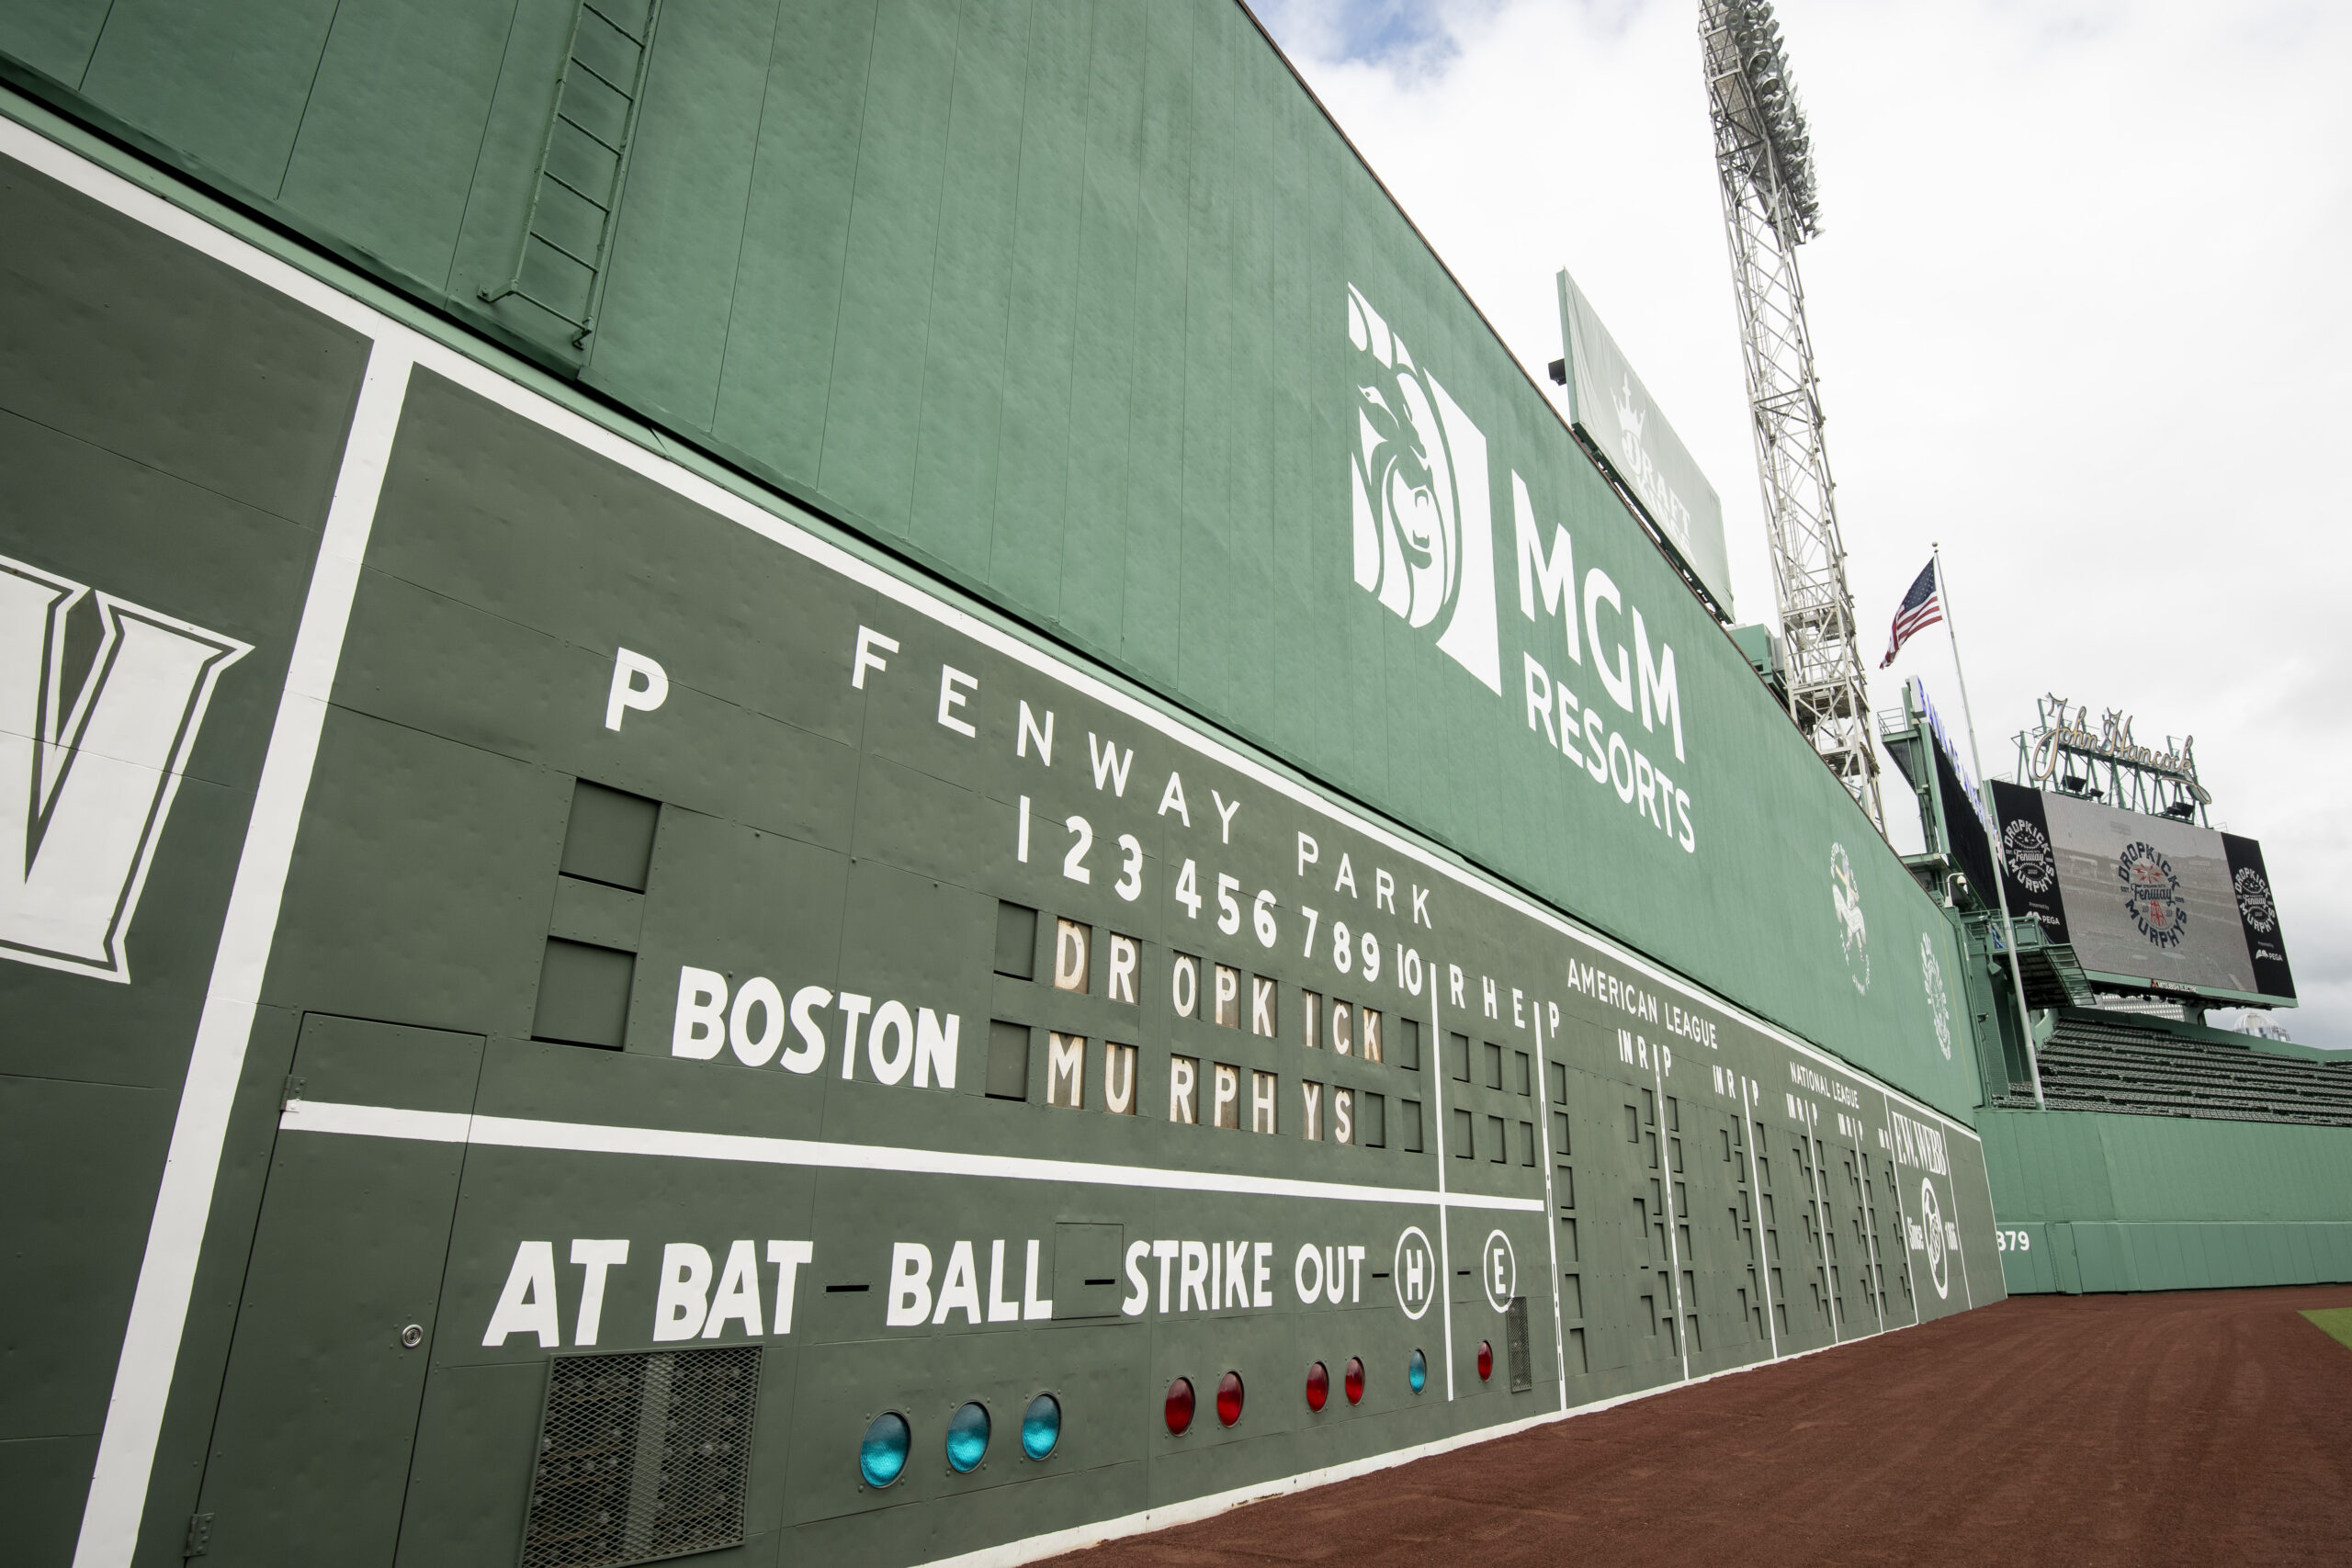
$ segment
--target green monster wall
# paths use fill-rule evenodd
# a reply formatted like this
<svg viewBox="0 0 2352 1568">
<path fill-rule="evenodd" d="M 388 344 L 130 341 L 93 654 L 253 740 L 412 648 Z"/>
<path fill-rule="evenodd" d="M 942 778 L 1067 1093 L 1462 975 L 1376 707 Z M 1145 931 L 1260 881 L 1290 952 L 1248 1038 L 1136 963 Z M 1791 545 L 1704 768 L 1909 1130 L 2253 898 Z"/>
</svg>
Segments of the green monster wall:
<svg viewBox="0 0 2352 1568">
<path fill-rule="evenodd" d="M 2013 1292 L 2145 1291 L 2312 1282 L 2352 1279 L 2352 1141 L 2341 1129 L 2123 1114 L 1987 1110 L 1978 1113 L 1999 1224 L 2007 1287 Z"/>
<path fill-rule="evenodd" d="M 587 240 L 594 329 L 582 334 L 503 289 L 532 225 L 551 110 L 582 11 L 569 0 L 492 6 L 403 0 L 18 6 L 0 17 L 10 79 L 645 417 L 1503 876 L 1946 1110 L 1969 1117 L 1978 1088 L 1944 989 L 1959 958 L 1947 927 L 1575 446 L 1555 413 L 1243 10 L 1225 0 L 1151 5 L 672 3 L 659 8 L 642 81 L 638 108 L 608 243 Z M 1529 288 L 1549 288 L 1550 259 L 1529 257 Z"/>
<path fill-rule="evenodd" d="M 0 807 L 28 808 L 36 737 L 71 748 L 40 842 L 0 914 L 0 1107 L 14 1191 L 0 1247 L 40 1288 L 0 1297 L 0 1479 L 27 1563 L 511 1562 L 587 1529 L 613 1562 L 666 1529 L 739 1560 L 890 1565 L 978 1551 L 1036 1556 L 1686 1381 L 1970 1309 L 2000 1293 L 1982 1146 L 1972 1130 L 1451 858 L 858 538 L 578 394 L 14 98 L 0 127 Z M 1460 410 L 1416 372 L 1375 383 L 1442 421 L 1426 460 L 1474 461 Z M 1164 1390 L 1253 1387 L 1211 1423 L 1165 1419 Z M 942 1428 L 993 1409 L 1001 1446 L 958 1468 Z M 1398 342 L 1358 298 L 1340 331 L 1401 367 Z M 1466 671 L 1478 649 L 1458 593 L 1433 657 Z M 865 1441 L 885 1415 L 901 1423 L 900 1469 L 869 1472 Z M 1305 1368 L 1365 1376 L 1319 1404 Z M 1059 1416 L 1042 1452 L 1025 1430 L 1041 1394 Z M 228 672 L 204 714 L 187 695 L 214 669 Z"/>
</svg>

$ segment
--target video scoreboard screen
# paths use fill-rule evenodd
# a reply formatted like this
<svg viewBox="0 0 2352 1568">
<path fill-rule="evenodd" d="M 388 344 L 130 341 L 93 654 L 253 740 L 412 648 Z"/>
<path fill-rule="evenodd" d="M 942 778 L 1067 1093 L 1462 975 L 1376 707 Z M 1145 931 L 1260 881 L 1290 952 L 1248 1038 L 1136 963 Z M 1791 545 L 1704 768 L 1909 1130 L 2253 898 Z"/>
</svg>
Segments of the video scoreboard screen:
<svg viewBox="0 0 2352 1568">
<path fill-rule="evenodd" d="M 2295 995 L 2278 911 L 2258 841 L 2188 823 L 2119 808 L 2087 799 L 1997 782 L 1990 785 L 2000 821 L 2001 869 L 2012 914 L 2035 914 L 2052 939 L 2072 944 L 2085 970 L 2203 990 L 2292 999 Z"/>
</svg>

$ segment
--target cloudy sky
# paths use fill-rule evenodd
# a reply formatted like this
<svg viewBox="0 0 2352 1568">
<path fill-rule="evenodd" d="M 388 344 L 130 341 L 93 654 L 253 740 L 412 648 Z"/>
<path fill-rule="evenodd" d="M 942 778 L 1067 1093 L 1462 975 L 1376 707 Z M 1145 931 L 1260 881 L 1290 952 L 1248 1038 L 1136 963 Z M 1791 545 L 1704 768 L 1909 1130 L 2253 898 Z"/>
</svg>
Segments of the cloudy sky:
<svg viewBox="0 0 2352 1568">
<path fill-rule="evenodd" d="M 1917 638 L 1884 675 L 1874 670 L 1895 603 L 1940 540 L 1987 773 L 2007 778 L 2039 694 L 2132 713 L 2142 742 L 2192 733 L 2217 824 L 2263 840 L 2303 1006 L 2278 1018 L 2299 1042 L 2352 1048 L 2352 601 L 2344 462 L 2351 423 L 2352 102 L 2339 63 L 2352 55 L 2352 6 L 2154 0 L 1780 0 L 1783 36 L 1812 125 L 1825 232 L 1800 251 L 1853 589 L 1870 649 L 1872 706 L 1896 704 L 1898 680 L 1917 673 L 1954 725 L 1961 706 L 1942 628 Z M 1255 0 L 1269 29 L 1525 364 L 1536 372 L 1562 352 L 1552 274 L 1571 269 L 1722 494 L 1741 618 L 1771 619 L 1772 599 L 1696 33 L 1697 0 Z M 1889 804 L 1898 846 L 1917 848 L 1917 816 L 1902 791 Z"/>
</svg>

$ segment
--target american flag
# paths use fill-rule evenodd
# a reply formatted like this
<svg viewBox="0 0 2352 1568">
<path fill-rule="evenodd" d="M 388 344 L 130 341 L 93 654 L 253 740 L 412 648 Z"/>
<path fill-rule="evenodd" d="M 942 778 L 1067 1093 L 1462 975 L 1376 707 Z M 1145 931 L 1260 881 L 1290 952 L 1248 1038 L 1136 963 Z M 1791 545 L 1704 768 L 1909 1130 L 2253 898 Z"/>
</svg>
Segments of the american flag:
<svg viewBox="0 0 2352 1568">
<path fill-rule="evenodd" d="M 1908 590 L 1893 621 L 1889 647 L 1880 668 L 1890 666 L 1903 646 L 1916 633 L 1941 620 L 1941 607 L 1935 561 L 1931 558 Z"/>
</svg>

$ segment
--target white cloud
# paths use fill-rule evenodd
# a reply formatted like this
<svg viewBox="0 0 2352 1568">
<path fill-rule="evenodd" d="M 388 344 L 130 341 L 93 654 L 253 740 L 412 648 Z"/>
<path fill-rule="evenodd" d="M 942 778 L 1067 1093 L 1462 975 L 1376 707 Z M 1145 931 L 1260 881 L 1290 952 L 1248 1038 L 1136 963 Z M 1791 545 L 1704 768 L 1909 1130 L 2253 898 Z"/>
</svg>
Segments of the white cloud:
<svg viewBox="0 0 2352 1568">
<path fill-rule="evenodd" d="M 2045 690 L 2137 715 L 2140 738 L 2192 731 L 2218 821 L 2264 840 L 2304 1006 L 2279 1018 L 2301 1041 L 2352 1046 L 2352 813 L 2340 801 L 2352 770 L 2352 548 L 2343 543 L 2346 430 L 2352 425 L 2352 323 L 2342 260 L 2352 248 L 2352 107 L 2337 63 L 2352 52 L 2352 7 L 2317 6 L 1785 0 L 1777 7 L 1813 127 L 1826 232 L 1801 251 L 1851 580 L 1874 668 L 1885 621 L 1935 539 L 1943 543 L 1988 773 L 2009 775 L 2017 733 Z M 1283 0 L 1264 18 L 1327 106 L 1532 373 L 1560 353 L 1551 274 L 1572 270 L 1723 494 L 1743 617 L 1770 619 L 1772 607 L 1692 4 Z M 1891 706 L 1898 677 L 1919 672 L 1951 718 L 1961 706 L 1939 627 L 1872 683 L 1872 702 Z"/>
</svg>

